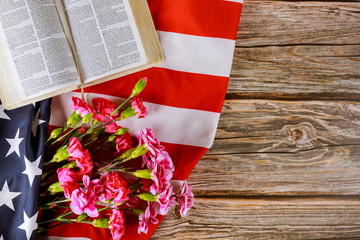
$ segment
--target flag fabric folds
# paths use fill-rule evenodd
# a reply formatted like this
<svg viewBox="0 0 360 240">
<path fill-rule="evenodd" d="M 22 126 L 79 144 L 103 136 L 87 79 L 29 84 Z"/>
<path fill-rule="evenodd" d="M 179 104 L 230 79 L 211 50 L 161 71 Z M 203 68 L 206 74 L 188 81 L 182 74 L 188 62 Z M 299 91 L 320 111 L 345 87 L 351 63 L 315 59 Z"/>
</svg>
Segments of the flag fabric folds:
<svg viewBox="0 0 360 240">
<path fill-rule="evenodd" d="M 175 165 L 174 180 L 186 180 L 197 162 L 212 145 L 226 92 L 231 69 L 237 30 L 242 7 L 242 0 L 148 0 L 150 9 L 166 59 L 162 65 L 85 89 L 85 100 L 89 102 L 95 97 L 104 97 L 119 103 L 130 94 L 132 88 L 141 77 L 148 77 L 148 83 L 141 95 L 149 115 L 143 119 L 128 119 L 120 124 L 124 127 L 128 127 L 134 131 L 147 127 L 151 127 L 172 158 Z M 27 106 L 26 113 L 30 115 L 22 116 L 23 120 L 21 127 L 12 126 L 13 130 L 6 128 L 6 133 L 1 130 L 3 145 L 0 162 L 7 164 L 0 167 L 0 194 L 6 194 L 5 198 L 0 195 L 0 216 L 9 216 L 19 222 L 15 233 L 6 232 L 6 227 L 0 226 L 0 240 L 19 239 L 30 239 L 34 232 L 37 209 L 26 206 L 32 201 L 33 206 L 37 207 L 35 198 L 40 180 L 39 175 L 41 164 L 37 165 L 44 139 L 37 138 L 37 144 L 25 147 L 26 141 L 34 139 L 28 129 L 25 133 L 25 125 L 32 126 L 32 116 L 36 117 L 39 106 L 31 110 L 32 106 Z M 44 239 L 52 240 L 99 239 L 112 239 L 107 229 L 96 229 L 89 225 L 76 223 L 53 228 Z M 71 96 L 82 96 L 76 91 L 53 98 L 51 115 L 49 124 L 51 128 L 61 126 L 71 114 L 70 102 Z M 152 226 L 147 234 L 137 234 L 137 219 L 130 216 L 127 220 L 124 239 L 149 239 L 158 226 Z M 7 117 L 15 121 L 16 117 L 6 111 L 0 111 L 0 123 L 10 121 Z M 37 136 L 43 137 L 40 127 L 45 127 L 46 123 L 36 120 L 40 124 L 36 131 Z M 32 198 L 22 196 L 25 190 L 30 190 Z M 39 119 L 48 121 L 40 112 Z M 31 174 L 26 172 L 25 167 L 32 170 Z M 19 152 L 23 148 L 30 153 Z M 19 180 L 24 181 L 19 185 L 15 185 Z"/>
<path fill-rule="evenodd" d="M 37 226 L 38 204 L 38 199 L 40 183 L 42 171 L 42 156 L 50 114 L 50 100 L 46 100 L 36 104 L 23 107 L 15 110 L 7 111 L 0 105 L 0 193 L 0 240 L 6 240 L 25 239 L 23 240 L 35 239 Z"/>
</svg>

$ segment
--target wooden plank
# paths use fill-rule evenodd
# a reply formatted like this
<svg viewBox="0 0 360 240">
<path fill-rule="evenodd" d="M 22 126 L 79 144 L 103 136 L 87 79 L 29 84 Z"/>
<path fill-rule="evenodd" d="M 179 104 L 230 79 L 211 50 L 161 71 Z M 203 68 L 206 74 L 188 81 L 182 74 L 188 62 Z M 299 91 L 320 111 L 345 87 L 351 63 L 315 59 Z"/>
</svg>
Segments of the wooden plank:
<svg viewBox="0 0 360 240">
<path fill-rule="evenodd" d="M 231 100 L 226 100 L 224 106 L 220 120 L 215 142 L 211 149 L 198 163 L 189 179 L 194 186 L 194 192 L 199 196 L 238 196 L 269 195 L 355 195 L 360 193 L 360 103 L 356 102 L 311 101 L 304 102 L 300 101 Z"/>
<path fill-rule="evenodd" d="M 338 99 L 343 100 L 352 99 L 360 100 L 360 26 L 359 22 L 360 16 L 360 2 L 349 2 L 345 3 L 339 2 L 310 2 L 248 1 L 244 5 L 238 33 L 231 77 L 227 98 L 294 99 Z"/>
<path fill-rule="evenodd" d="M 178 220 L 174 215 L 168 214 L 151 239 L 160 239 L 164 240 L 171 239 L 248 239 L 324 239 L 337 238 L 341 239 L 350 238 L 358 239 L 360 236 L 360 199 L 315 198 L 295 199 L 290 198 L 270 199 L 216 199 L 196 198 L 195 203 L 188 216 Z"/>
<path fill-rule="evenodd" d="M 359 23 L 360 11 L 360 2 L 322 1 L 272 1 L 252 0 L 244 2 L 238 33 L 238 40 L 235 45 L 241 47 L 292 45 L 304 44 L 321 45 L 331 45 L 360 44 L 360 27 Z"/>
<path fill-rule="evenodd" d="M 358 152 L 350 158 L 339 158 L 339 160 L 334 160 L 335 157 L 327 159 L 325 155 L 321 161 L 310 159 L 297 159 L 294 155 L 274 154 L 242 154 L 214 156 L 207 156 L 200 160 L 190 176 L 188 180 L 194 186 L 193 191 L 196 196 L 205 196 L 209 197 L 220 196 L 270 196 L 331 195 L 353 195 L 360 194 L 360 165 L 359 161 L 360 157 L 359 151 L 354 147 L 349 150 Z M 336 151 L 334 148 L 329 151 Z"/>
<path fill-rule="evenodd" d="M 245 143 L 250 143 L 246 146 L 240 146 L 236 143 L 236 148 L 234 149 L 216 144 L 210 149 L 210 153 L 218 154 L 235 153 L 270 152 L 289 152 L 293 153 L 303 150 L 308 150 L 330 146 L 339 146 L 353 144 L 360 144 L 360 102 L 332 101 L 304 101 L 248 100 L 225 100 L 219 122 L 216 138 L 226 141 L 241 141 Z"/>
<path fill-rule="evenodd" d="M 274 46 L 259 48 L 236 48 L 234 58 L 234 63 L 228 90 L 228 98 L 257 98 L 280 99 L 347 99 L 360 100 L 360 44 L 358 45 L 336 46 Z"/>
</svg>

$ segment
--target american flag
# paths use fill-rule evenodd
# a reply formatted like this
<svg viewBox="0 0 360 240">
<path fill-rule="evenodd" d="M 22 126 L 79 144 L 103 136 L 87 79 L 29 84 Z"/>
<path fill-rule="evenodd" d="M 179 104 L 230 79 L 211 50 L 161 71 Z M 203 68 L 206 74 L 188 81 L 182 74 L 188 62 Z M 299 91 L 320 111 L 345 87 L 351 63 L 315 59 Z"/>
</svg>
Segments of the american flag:
<svg viewBox="0 0 360 240">
<path fill-rule="evenodd" d="M 133 74 L 85 89 L 85 99 L 90 102 L 92 98 L 103 97 L 118 102 L 127 97 L 135 83 L 142 77 L 148 77 L 148 85 L 141 95 L 149 113 L 145 119 L 130 119 L 121 123 L 123 127 L 128 127 L 134 131 L 147 127 L 153 128 L 156 136 L 162 143 L 173 159 L 175 165 L 174 180 L 186 180 L 197 162 L 212 145 L 226 92 L 231 68 L 238 25 L 242 7 L 242 0 L 148 0 L 150 9 L 166 59 L 161 66 Z M 29 239 L 35 235 L 37 207 L 36 200 L 41 164 L 35 166 L 41 154 L 43 138 L 34 138 L 30 130 L 24 131 L 26 123 L 31 128 L 33 120 L 21 115 L 23 129 L 11 122 L 19 119 L 6 111 L 0 111 L 1 127 L 7 122 L 13 130 L 7 127 L 1 133 L 2 149 L 1 164 L 0 187 L 0 216 L 10 216 L 0 218 L 0 240 Z M 72 224 L 50 229 L 47 240 L 76 239 L 112 239 L 105 229 L 96 229 L 85 224 Z M 80 96 L 80 92 L 71 92 L 53 98 L 50 122 L 50 128 L 61 126 L 71 114 L 70 101 L 71 96 Z M 136 219 L 130 219 L 127 223 L 124 239 L 148 239 L 158 226 L 153 226 L 147 234 L 138 235 Z M 42 136 L 41 127 L 47 125 L 45 117 L 41 115 L 41 123 L 37 129 L 37 134 Z M 24 173 L 26 161 L 34 169 L 30 175 Z M 37 104 L 31 116 L 36 116 L 39 108 Z M 24 111 L 29 115 L 33 106 L 28 106 Z M 23 162 L 15 165 L 13 158 Z M 22 198 L 29 195 L 33 197 Z M 14 183 L 20 181 L 19 185 Z"/>
<path fill-rule="evenodd" d="M 0 193 L 0 240 L 35 239 L 36 234 L 38 209 L 37 203 L 39 191 L 42 163 L 42 156 L 50 114 L 50 100 L 46 100 L 36 104 L 23 107 L 15 110 L 7 111 L 0 105 Z"/>
</svg>

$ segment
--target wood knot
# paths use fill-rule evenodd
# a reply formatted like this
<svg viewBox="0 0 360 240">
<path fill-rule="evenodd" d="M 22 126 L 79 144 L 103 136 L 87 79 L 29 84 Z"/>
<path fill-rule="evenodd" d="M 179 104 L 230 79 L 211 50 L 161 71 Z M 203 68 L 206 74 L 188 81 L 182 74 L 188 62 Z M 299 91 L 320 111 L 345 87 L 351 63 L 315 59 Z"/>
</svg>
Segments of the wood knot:
<svg viewBox="0 0 360 240">
<path fill-rule="evenodd" d="M 294 129 L 290 129 L 288 132 L 289 136 L 291 139 L 291 140 L 296 142 L 300 140 L 301 138 L 302 140 L 303 134 L 303 133 L 301 129 L 296 128 Z"/>
</svg>

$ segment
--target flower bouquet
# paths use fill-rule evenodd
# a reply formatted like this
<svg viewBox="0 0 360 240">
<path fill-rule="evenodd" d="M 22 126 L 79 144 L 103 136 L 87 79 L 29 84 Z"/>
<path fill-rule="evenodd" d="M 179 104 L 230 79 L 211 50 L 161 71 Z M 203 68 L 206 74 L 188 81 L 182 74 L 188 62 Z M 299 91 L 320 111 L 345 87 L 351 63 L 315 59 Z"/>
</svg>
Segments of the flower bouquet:
<svg viewBox="0 0 360 240">
<path fill-rule="evenodd" d="M 106 98 L 94 98 L 91 105 L 79 98 L 71 97 L 73 112 L 64 127 L 54 129 L 46 142 L 44 165 L 39 203 L 41 211 L 38 232 L 43 234 L 48 229 L 75 222 L 91 224 L 95 227 L 106 228 L 110 230 L 113 239 L 121 239 L 125 231 L 126 215 L 130 214 L 138 216 L 138 234 L 147 233 L 150 225 L 158 223 L 157 214 L 164 215 L 179 202 L 176 210 L 179 216 L 185 216 L 193 203 L 193 195 L 190 187 L 185 180 L 177 193 L 171 183 L 174 167 L 171 157 L 155 136 L 152 128 L 146 128 L 138 131 L 134 137 L 130 135 L 127 128 L 123 128 L 119 124 L 122 120 L 135 116 L 142 118 L 146 117 L 147 110 L 142 101 L 138 96 L 145 87 L 147 82 L 147 77 L 139 80 L 133 89 L 129 97 L 118 106 Z"/>
</svg>

